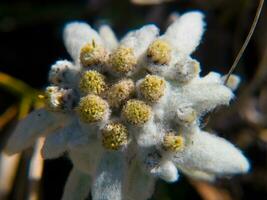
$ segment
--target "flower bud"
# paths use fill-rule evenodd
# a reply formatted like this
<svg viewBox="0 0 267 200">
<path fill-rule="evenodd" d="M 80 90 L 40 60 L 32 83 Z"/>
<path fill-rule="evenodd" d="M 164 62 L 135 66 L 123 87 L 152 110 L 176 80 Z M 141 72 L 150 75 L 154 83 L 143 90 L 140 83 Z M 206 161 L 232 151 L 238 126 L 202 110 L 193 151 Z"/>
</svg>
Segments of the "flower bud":
<svg viewBox="0 0 267 200">
<path fill-rule="evenodd" d="M 184 138 L 181 136 L 175 135 L 175 133 L 173 132 L 168 132 L 170 133 L 166 133 L 163 139 L 163 148 L 168 151 L 174 152 L 181 151 L 184 149 Z"/>
<path fill-rule="evenodd" d="M 181 107 L 177 109 L 176 114 L 178 119 L 178 123 L 181 125 L 183 125 L 187 126 L 191 124 L 196 120 L 197 116 L 197 114 L 195 110 L 190 107 Z"/>
<path fill-rule="evenodd" d="M 159 39 L 157 39 L 149 45 L 147 52 L 147 57 L 151 59 L 155 64 L 159 64 L 162 65 L 167 64 L 170 62 L 171 58 L 171 49 L 170 45 L 166 41 Z"/>
<path fill-rule="evenodd" d="M 122 104 L 128 100 L 134 92 L 134 82 L 130 79 L 125 79 L 115 84 L 108 90 L 107 95 L 107 101 L 108 101 L 110 106 L 113 107 L 117 108 Z"/>
<path fill-rule="evenodd" d="M 107 53 L 104 48 L 103 46 L 99 45 L 96 44 L 93 39 L 92 43 L 88 43 L 81 48 L 80 53 L 80 60 L 81 64 L 85 67 L 89 67 L 105 63 L 107 59 Z"/>
<path fill-rule="evenodd" d="M 199 63 L 195 60 L 191 60 L 184 63 L 176 63 L 175 67 L 176 69 L 176 78 L 179 82 L 184 83 L 186 83 L 192 80 L 200 71 L 200 67 Z"/>
<path fill-rule="evenodd" d="M 137 58 L 135 57 L 133 49 L 131 48 L 120 46 L 122 47 L 117 48 L 114 53 L 111 54 L 110 61 L 111 71 L 120 74 L 124 74 L 134 70 L 134 69 L 136 66 L 137 62 Z"/>
<path fill-rule="evenodd" d="M 146 100 L 150 102 L 157 102 L 164 94 L 166 85 L 165 80 L 158 76 L 154 75 L 147 75 L 144 80 L 140 83 L 139 87 L 141 96 Z"/>
<path fill-rule="evenodd" d="M 79 87 L 82 93 L 85 94 L 94 94 L 99 95 L 105 91 L 107 87 L 104 76 L 98 72 L 93 70 L 89 71 L 85 71 L 82 75 L 81 79 L 80 80 Z"/>
<path fill-rule="evenodd" d="M 77 111 L 79 116 L 82 121 L 89 123 L 97 122 L 102 121 L 109 112 L 109 110 L 107 102 L 100 97 L 95 95 L 87 95 L 81 99 L 77 108 Z"/>
<path fill-rule="evenodd" d="M 46 88 L 45 95 L 44 94 L 45 104 L 47 109 L 53 111 L 63 111 L 69 109 L 69 110 L 73 108 L 72 107 L 74 100 L 73 96 L 72 91 L 71 89 L 60 89 L 59 87 L 55 86 L 50 86 Z"/>
<path fill-rule="evenodd" d="M 124 106 L 122 111 L 122 115 L 127 122 L 133 125 L 135 125 L 139 126 L 143 125 L 150 119 L 152 115 L 152 111 L 151 107 L 146 104 L 143 101 L 131 99 L 132 100 L 127 101 L 126 105 Z"/>
<path fill-rule="evenodd" d="M 123 124 L 119 123 L 109 123 L 103 128 L 101 132 L 102 134 L 102 142 L 103 146 L 107 149 L 114 150 L 118 150 L 127 144 L 128 140 L 128 133 L 127 129 Z"/>
</svg>

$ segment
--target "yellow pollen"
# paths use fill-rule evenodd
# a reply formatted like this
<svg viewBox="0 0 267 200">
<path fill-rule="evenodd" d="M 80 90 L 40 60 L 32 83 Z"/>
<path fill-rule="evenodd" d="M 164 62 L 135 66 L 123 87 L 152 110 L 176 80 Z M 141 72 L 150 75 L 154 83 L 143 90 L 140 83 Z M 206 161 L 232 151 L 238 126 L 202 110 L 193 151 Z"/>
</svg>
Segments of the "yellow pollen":
<svg viewBox="0 0 267 200">
<path fill-rule="evenodd" d="M 135 67 L 137 63 L 137 60 L 135 56 L 132 48 L 125 47 L 121 46 L 112 54 L 111 55 L 110 60 L 111 70 L 117 73 L 126 73 L 132 71 Z"/>
<path fill-rule="evenodd" d="M 171 49 L 170 45 L 166 41 L 159 39 L 156 40 L 150 44 L 147 51 L 147 55 L 154 63 L 164 65 L 169 63 L 171 59 Z"/>
<path fill-rule="evenodd" d="M 156 102 L 164 95 L 166 83 L 165 84 L 165 80 L 158 76 L 154 75 L 147 75 L 140 85 L 140 92 L 143 97 L 148 101 L 152 102 Z"/>
<path fill-rule="evenodd" d="M 105 91 L 107 87 L 104 76 L 98 72 L 91 70 L 93 71 L 88 71 L 84 72 L 81 78 L 79 85 L 79 87 L 82 93 L 87 94 L 94 94 L 99 95 Z"/>
<path fill-rule="evenodd" d="M 63 109 L 64 105 L 64 92 L 59 90 L 59 88 L 55 86 L 51 86 L 46 88 L 45 93 L 42 97 L 44 99 L 46 108 L 49 110 L 54 111 L 61 111 Z"/>
<path fill-rule="evenodd" d="M 104 48 L 100 45 L 95 44 L 94 40 L 93 39 L 92 43 L 88 43 L 81 48 L 80 55 L 80 60 L 81 64 L 85 67 L 89 67 L 94 65 L 98 65 L 106 62 L 107 56 L 107 54 Z"/>
<path fill-rule="evenodd" d="M 184 138 L 181 136 L 175 135 L 175 133 L 174 132 L 170 132 L 166 134 L 163 139 L 163 147 L 165 150 L 174 152 L 181 151 L 184 149 Z"/>
<path fill-rule="evenodd" d="M 94 95 L 87 95 L 81 99 L 77 108 L 77 110 L 78 114 L 82 121 L 90 123 L 95 122 L 97 122 L 103 120 L 108 111 L 108 106 L 107 102 L 102 99 L 101 97 Z"/>
<path fill-rule="evenodd" d="M 134 92 L 135 86 L 134 87 L 134 82 L 130 79 L 124 79 L 126 80 L 121 80 L 121 81 L 115 84 L 108 90 L 107 95 L 107 101 L 108 101 L 110 106 L 118 108 L 119 106 L 125 102 L 131 97 Z"/>
<path fill-rule="evenodd" d="M 128 133 L 127 129 L 123 124 L 119 123 L 111 123 L 107 125 L 102 130 L 102 143 L 105 148 L 112 150 L 118 150 L 122 147 L 127 144 L 128 140 Z"/>
<path fill-rule="evenodd" d="M 135 125 L 139 126 L 144 124 L 150 119 L 152 114 L 152 110 L 151 107 L 144 103 L 143 101 L 137 100 L 132 99 L 132 100 L 127 101 L 126 106 L 125 104 L 122 111 L 122 115 L 126 120 L 126 121 L 133 125 Z"/>
</svg>

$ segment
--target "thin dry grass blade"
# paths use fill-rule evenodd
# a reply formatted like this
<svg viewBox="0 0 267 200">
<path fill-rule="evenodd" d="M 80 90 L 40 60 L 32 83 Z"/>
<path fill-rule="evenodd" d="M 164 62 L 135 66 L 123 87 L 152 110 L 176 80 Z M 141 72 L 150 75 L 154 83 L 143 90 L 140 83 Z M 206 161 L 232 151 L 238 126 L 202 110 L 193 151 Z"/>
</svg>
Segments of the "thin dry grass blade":
<svg viewBox="0 0 267 200">
<path fill-rule="evenodd" d="M 27 200 L 38 200 L 40 197 L 39 193 L 40 189 L 40 183 L 42 175 L 43 169 L 43 159 L 40 152 L 44 142 L 44 138 L 40 138 L 36 143 L 34 149 L 32 157 L 30 161 L 29 177 L 29 191 Z"/>
<path fill-rule="evenodd" d="M 232 200 L 232 199 L 229 193 L 225 190 L 224 190 L 217 188 L 211 184 L 207 183 L 208 182 L 196 181 L 190 181 L 191 183 L 195 188 L 199 194 L 202 198 L 204 200 Z"/>
<path fill-rule="evenodd" d="M 0 195 L 0 199 L 2 200 L 6 199 L 13 187 L 14 181 L 18 168 L 19 163 L 21 156 L 20 154 L 16 154 L 11 156 L 9 156 L 3 153 L 0 153 Z"/>
<path fill-rule="evenodd" d="M 8 91 L 13 93 L 17 95 L 20 94 L 18 95 L 24 94 L 32 90 L 32 88 L 22 81 L 15 78 L 4 73 L 0 72 L 0 86 Z"/>
<path fill-rule="evenodd" d="M 6 124 L 16 117 L 16 115 L 18 111 L 17 106 L 15 105 L 11 106 L 0 116 L 0 130 L 3 129 Z"/>
<path fill-rule="evenodd" d="M 154 5 L 163 3 L 168 2 L 175 1 L 173 0 L 132 0 L 130 1 L 134 4 L 141 5 Z"/>
<path fill-rule="evenodd" d="M 19 108 L 18 119 L 21 119 L 27 116 L 30 111 L 30 110 L 32 106 L 31 103 L 32 105 L 32 101 L 31 97 L 23 97 L 21 100 L 20 106 Z"/>
<path fill-rule="evenodd" d="M 259 5 L 257 9 L 255 17 L 252 24 L 249 32 L 245 40 L 245 41 L 242 46 L 235 59 L 233 64 L 232 65 L 228 73 L 227 74 L 224 84 L 226 85 L 229 78 L 233 72 L 242 56 L 252 36 L 254 32 L 259 19 L 264 2 L 264 0 L 260 0 L 259 3 Z"/>
</svg>

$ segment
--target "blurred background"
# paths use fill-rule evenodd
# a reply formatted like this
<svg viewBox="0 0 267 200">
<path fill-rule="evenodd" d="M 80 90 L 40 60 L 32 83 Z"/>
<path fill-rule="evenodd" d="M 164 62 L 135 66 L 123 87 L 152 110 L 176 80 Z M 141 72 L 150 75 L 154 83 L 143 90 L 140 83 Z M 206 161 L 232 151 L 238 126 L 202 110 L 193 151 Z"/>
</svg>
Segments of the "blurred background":
<svg viewBox="0 0 267 200">
<path fill-rule="evenodd" d="M 198 49 L 193 56 L 199 60 L 202 66 L 202 76 L 211 71 L 215 71 L 225 74 L 227 73 L 243 43 L 253 21 L 258 4 L 256 0 L 146 0 L 22 0 L 0 0 L 0 151 L 2 150 L 8 137 L 18 120 L 26 116 L 31 110 L 42 106 L 42 102 L 37 97 L 48 82 L 47 77 L 51 64 L 60 59 L 69 59 L 69 56 L 64 48 L 62 40 L 62 30 L 65 24 L 74 20 L 84 20 L 96 28 L 102 24 L 110 24 L 120 38 L 129 30 L 137 28 L 148 23 L 156 23 L 163 32 L 174 16 L 173 12 L 183 13 L 192 10 L 200 10 L 205 13 L 207 22 L 206 33 Z M 203 119 L 202 125 L 206 130 L 211 130 L 228 139 L 242 149 L 251 162 L 252 168 L 248 174 L 231 178 L 218 179 L 214 184 L 189 179 L 182 175 L 178 183 L 168 184 L 159 180 L 152 200 L 199 200 L 234 200 L 267 199 L 267 55 L 267 9 L 266 4 L 255 32 L 235 72 L 242 78 L 241 86 L 236 93 L 236 97 L 230 107 L 217 109 Z M 60 199 L 65 181 L 72 166 L 66 156 L 55 160 L 43 161 L 38 151 L 43 139 L 39 139 L 34 148 L 28 150 L 19 155 L 8 157 L 0 152 L 0 200 L 56 200 Z"/>
</svg>

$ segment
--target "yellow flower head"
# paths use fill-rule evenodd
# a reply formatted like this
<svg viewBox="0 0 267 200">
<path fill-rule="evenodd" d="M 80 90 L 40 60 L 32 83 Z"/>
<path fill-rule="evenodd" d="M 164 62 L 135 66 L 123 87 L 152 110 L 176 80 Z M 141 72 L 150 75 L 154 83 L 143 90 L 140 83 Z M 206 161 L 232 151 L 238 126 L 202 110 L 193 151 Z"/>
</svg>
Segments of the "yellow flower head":
<svg viewBox="0 0 267 200">
<path fill-rule="evenodd" d="M 127 144 L 128 140 L 128 133 L 127 129 L 123 124 L 119 123 L 108 123 L 102 130 L 102 142 L 103 146 L 107 149 L 114 150 L 118 150 L 122 147 Z"/>
<path fill-rule="evenodd" d="M 84 72 L 80 80 L 79 87 L 82 93 L 87 94 L 94 94 L 99 95 L 105 91 L 107 87 L 104 76 L 98 72 L 93 70 L 89 71 Z"/>
<path fill-rule="evenodd" d="M 45 105 L 48 110 L 55 111 L 61 111 L 63 109 L 64 105 L 64 92 L 59 90 L 59 88 L 55 86 L 51 86 L 46 88 L 44 96 L 45 104 Z"/>
<path fill-rule="evenodd" d="M 152 115 L 152 111 L 151 107 L 146 104 L 145 102 L 139 100 L 135 100 L 134 99 L 127 101 L 127 102 L 124 106 L 122 111 L 122 115 L 126 120 L 128 122 L 133 125 L 135 125 L 139 126 L 144 124 L 150 119 Z"/>
<path fill-rule="evenodd" d="M 181 151 L 184 149 L 184 138 L 181 136 L 175 135 L 175 133 L 174 132 L 170 132 L 166 134 L 163 139 L 163 147 L 165 150 L 174 152 Z"/>
<path fill-rule="evenodd" d="M 111 70 L 117 73 L 121 73 L 123 74 L 132 71 L 135 67 L 137 63 L 137 60 L 135 56 L 132 48 L 125 47 L 121 46 L 115 52 L 111 54 L 110 60 Z"/>
<path fill-rule="evenodd" d="M 147 75 L 140 85 L 140 92 L 144 99 L 151 102 L 156 102 L 164 95 L 166 83 L 165 84 L 165 80 L 158 76 L 154 75 Z"/>
<path fill-rule="evenodd" d="M 150 44 L 147 51 L 147 55 L 154 63 L 164 65 L 169 63 L 171 59 L 171 48 L 169 44 L 165 41 L 160 39 L 158 39 L 156 40 Z"/>
<path fill-rule="evenodd" d="M 101 64 L 106 62 L 107 58 L 107 53 L 104 48 L 103 46 L 99 45 L 96 44 L 93 39 L 92 43 L 88 43 L 81 48 L 80 55 L 80 60 L 81 64 L 85 67 L 90 67 L 92 66 Z"/>
<path fill-rule="evenodd" d="M 134 82 L 130 79 L 125 79 L 115 84 L 108 90 L 107 95 L 107 101 L 108 101 L 110 106 L 113 107 L 118 107 L 129 99 L 134 92 L 135 86 L 134 87 Z"/>
<path fill-rule="evenodd" d="M 95 95 L 87 95 L 81 99 L 77 108 L 77 111 L 79 116 L 82 121 L 90 123 L 95 122 L 97 122 L 103 120 L 108 111 L 108 106 L 107 102 L 100 97 Z"/>
</svg>

